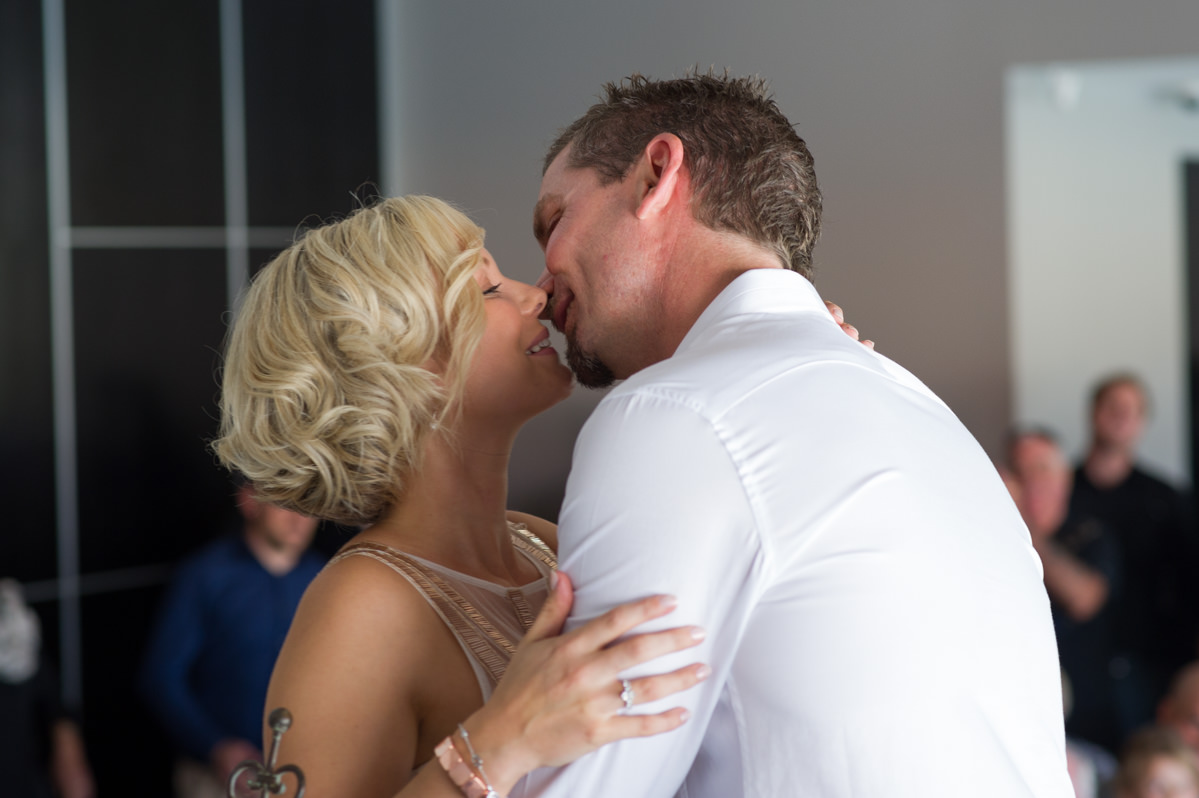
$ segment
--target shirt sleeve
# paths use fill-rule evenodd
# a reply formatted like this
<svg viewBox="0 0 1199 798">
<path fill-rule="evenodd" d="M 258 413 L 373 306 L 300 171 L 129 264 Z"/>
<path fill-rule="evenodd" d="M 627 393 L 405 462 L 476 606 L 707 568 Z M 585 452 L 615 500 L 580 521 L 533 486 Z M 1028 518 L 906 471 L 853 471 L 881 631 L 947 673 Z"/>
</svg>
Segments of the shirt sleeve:
<svg viewBox="0 0 1199 798">
<path fill-rule="evenodd" d="M 142 665 L 139 686 L 143 699 L 162 727 L 183 752 L 202 762 L 207 762 L 211 750 L 224 736 L 191 687 L 191 671 L 205 644 L 204 595 L 202 572 L 196 561 L 182 568 L 169 588 L 152 633 Z"/>
<path fill-rule="evenodd" d="M 637 676 L 665 672 L 697 661 L 712 667 L 710 679 L 693 689 L 635 709 L 639 712 L 658 712 L 676 706 L 686 706 L 692 717 L 679 729 L 666 734 L 614 743 L 564 768 L 538 770 L 525 779 L 525 794 L 565 798 L 601 795 L 642 798 L 674 796 L 700 750 L 708 723 L 721 697 L 745 623 L 766 576 L 767 561 L 746 492 L 745 476 L 737 471 L 735 446 L 723 439 L 720 426 L 680 398 L 643 392 L 607 397 L 584 427 L 577 443 L 559 527 L 561 569 L 570 575 L 577 591 L 569 626 L 576 627 L 620 604 L 662 592 L 678 597 L 678 609 L 639 631 L 695 624 L 708 633 L 701 646 L 656 660 L 624 675 Z"/>
</svg>

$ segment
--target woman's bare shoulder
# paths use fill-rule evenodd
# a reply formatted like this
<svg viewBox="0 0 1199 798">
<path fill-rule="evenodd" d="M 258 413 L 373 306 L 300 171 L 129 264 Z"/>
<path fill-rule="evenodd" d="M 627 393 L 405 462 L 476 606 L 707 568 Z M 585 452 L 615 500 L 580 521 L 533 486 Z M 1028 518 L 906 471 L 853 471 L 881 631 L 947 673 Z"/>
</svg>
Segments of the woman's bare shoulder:
<svg viewBox="0 0 1199 798">
<path fill-rule="evenodd" d="M 296 653 L 295 662 L 301 666 L 313 658 L 337 665 L 356 663 L 354 670 L 373 666 L 392 675 L 388 683 L 402 688 L 404 674 L 416 670 L 420 647 L 401 645 L 400 641 L 418 636 L 441 624 L 423 597 L 401 576 L 382 563 L 367 557 L 351 556 L 329 565 L 314 579 L 305 593 L 292 623 L 284 654 Z M 340 666 L 334 672 L 344 672 Z"/>
<path fill-rule="evenodd" d="M 533 515 L 512 510 L 507 510 L 507 518 L 510 522 L 524 524 L 534 534 L 546 543 L 550 548 L 556 552 L 558 548 L 557 525 L 545 519 Z"/>
<path fill-rule="evenodd" d="M 385 565 L 368 557 L 350 556 L 327 566 L 308 587 L 277 662 L 268 692 L 268 708 L 287 706 L 296 723 L 284 740 L 284 753 L 304 763 L 310 786 L 320 794 L 361 794 L 368 789 L 379 794 L 393 794 L 407 779 L 418 757 L 422 708 L 436 657 L 445 658 L 448 649 L 438 642 L 445 636 L 442 623 L 421 595 L 406 580 Z"/>
</svg>

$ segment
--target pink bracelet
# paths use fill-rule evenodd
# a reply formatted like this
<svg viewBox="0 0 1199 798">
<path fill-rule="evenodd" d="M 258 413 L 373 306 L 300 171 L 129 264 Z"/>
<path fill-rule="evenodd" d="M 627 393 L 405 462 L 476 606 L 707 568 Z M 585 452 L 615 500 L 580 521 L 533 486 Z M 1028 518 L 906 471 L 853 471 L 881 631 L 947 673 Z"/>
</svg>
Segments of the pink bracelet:
<svg viewBox="0 0 1199 798">
<path fill-rule="evenodd" d="M 435 747 L 435 753 L 441 766 L 449 776 L 451 780 L 462 792 L 468 798 L 503 798 L 491 786 L 464 761 L 453 742 L 453 733 Z"/>
</svg>

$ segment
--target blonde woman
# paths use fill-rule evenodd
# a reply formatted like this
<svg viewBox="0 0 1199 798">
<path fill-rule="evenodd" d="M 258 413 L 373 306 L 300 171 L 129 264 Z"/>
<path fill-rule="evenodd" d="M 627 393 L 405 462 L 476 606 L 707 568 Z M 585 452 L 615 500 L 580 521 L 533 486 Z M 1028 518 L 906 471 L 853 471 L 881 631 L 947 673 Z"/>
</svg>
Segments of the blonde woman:
<svg viewBox="0 0 1199 798">
<path fill-rule="evenodd" d="M 483 230 L 436 198 L 386 199 L 341 221 L 309 231 L 256 276 L 230 334 L 224 374 L 221 435 L 214 446 L 222 461 L 254 482 L 261 498 L 306 514 L 362 528 L 307 590 L 271 679 L 267 708 L 286 706 L 295 718 L 278 758 L 304 768 L 310 797 L 504 795 L 529 769 L 565 763 L 611 740 L 666 732 L 687 720 L 683 709 L 641 716 L 623 710 L 693 686 L 708 673 L 698 664 L 655 677 L 621 681 L 622 669 L 698 643 L 703 631 L 687 628 L 627 637 L 639 623 L 671 611 L 669 597 L 648 597 L 559 637 L 571 600 L 569 580 L 554 574 L 555 526 L 506 509 L 507 469 L 512 442 L 524 422 L 568 396 L 572 381 L 537 318 L 547 298 L 542 290 L 506 279 L 483 246 Z"/>
</svg>

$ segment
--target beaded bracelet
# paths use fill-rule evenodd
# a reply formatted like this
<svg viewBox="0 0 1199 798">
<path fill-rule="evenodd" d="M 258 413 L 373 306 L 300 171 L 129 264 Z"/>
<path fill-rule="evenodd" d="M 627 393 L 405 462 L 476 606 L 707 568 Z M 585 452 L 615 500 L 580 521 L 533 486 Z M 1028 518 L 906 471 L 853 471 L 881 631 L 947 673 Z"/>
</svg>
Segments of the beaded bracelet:
<svg viewBox="0 0 1199 798">
<path fill-rule="evenodd" d="M 435 747 L 435 753 L 440 764 L 454 783 L 467 798 L 503 798 L 492 787 L 485 773 L 482 760 L 475 752 L 465 728 L 459 723 L 458 730 L 469 752 L 474 769 L 464 761 L 453 742 L 453 733 Z"/>
</svg>

